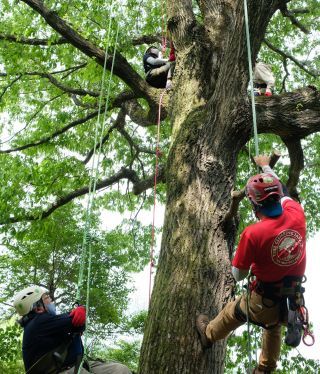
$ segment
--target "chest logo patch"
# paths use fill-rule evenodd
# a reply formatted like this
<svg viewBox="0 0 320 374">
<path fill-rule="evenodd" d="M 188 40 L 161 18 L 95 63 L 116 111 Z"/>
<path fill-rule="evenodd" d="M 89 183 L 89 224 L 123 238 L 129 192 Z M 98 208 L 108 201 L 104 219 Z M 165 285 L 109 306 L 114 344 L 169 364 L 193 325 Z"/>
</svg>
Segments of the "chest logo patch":
<svg viewBox="0 0 320 374">
<path fill-rule="evenodd" d="M 297 231 L 293 230 L 284 230 L 276 237 L 272 245 L 271 251 L 272 261 L 276 264 L 282 266 L 289 266 L 297 263 L 300 259 L 302 255 L 303 251 L 303 240 L 301 235 Z"/>
</svg>

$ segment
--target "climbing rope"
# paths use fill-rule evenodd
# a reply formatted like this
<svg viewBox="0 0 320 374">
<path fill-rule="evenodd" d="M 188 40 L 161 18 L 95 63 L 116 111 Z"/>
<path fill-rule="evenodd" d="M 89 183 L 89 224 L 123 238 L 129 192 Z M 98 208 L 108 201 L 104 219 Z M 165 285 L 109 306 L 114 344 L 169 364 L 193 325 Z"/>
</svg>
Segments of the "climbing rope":
<svg viewBox="0 0 320 374">
<path fill-rule="evenodd" d="M 257 128 L 257 121 L 256 117 L 255 100 L 253 82 L 253 70 L 252 65 L 251 46 L 250 42 L 249 23 L 248 17 L 247 0 L 244 0 L 244 5 L 245 27 L 246 32 L 247 50 L 248 61 L 249 71 L 250 82 L 251 102 L 252 111 L 253 123 L 254 139 L 255 147 L 255 155 L 258 156 L 259 154 L 259 144 Z"/>
<path fill-rule="evenodd" d="M 111 26 L 113 6 L 113 2 L 111 2 L 110 7 L 110 14 L 107 37 L 107 43 L 105 51 L 105 56 L 102 76 L 101 81 L 101 86 L 99 96 L 98 115 L 95 127 L 94 145 L 93 150 L 92 163 L 90 171 L 89 189 L 86 210 L 84 231 L 82 244 L 81 251 L 81 255 L 76 296 L 76 300 L 79 301 L 80 297 L 81 289 L 84 282 L 83 280 L 84 272 L 85 261 L 87 256 L 87 245 L 89 237 L 89 233 L 91 221 L 91 214 L 93 202 L 95 185 L 94 180 L 97 176 L 97 170 L 99 165 L 96 161 L 96 151 L 98 143 L 99 129 L 101 115 L 101 111 L 103 98 L 103 94 L 105 90 L 106 62 L 107 62 L 111 31 Z M 107 95 L 107 103 L 109 99 L 110 90 L 108 90 Z M 105 110 L 105 114 L 107 109 L 107 104 Z M 112 76 L 110 73 L 110 80 Z M 101 129 L 102 134 L 103 129 Z M 112 68 L 113 70 L 113 63 Z"/>
<path fill-rule="evenodd" d="M 247 0 L 244 0 L 244 9 L 245 27 L 246 35 L 247 53 L 249 72 L 250 84 L 251 100 L 251 104 L 253 123 L 253 129 L 255 149 L 255 155 L 258 156 L 259 154 L 259 143 L 257 127 L 256 111 L 255 104 L 255 100 L 253 82 L 253 73 L 252 60 L 250 39 L 249 26 L 248 9 L 247 4 Z M 247 345 L 248 360 L 249 364 L 248 372 L 251 373 L 252 360 L 251 353 L 251 339 L 250 332 L 249 309 L 249 287 L 251 272 L 251 266 L 250 268 L 248 278 L 248 285 L 246 298 L 247 310 L 247 332 L 248 336 Z"/>
<path fill-rule="evenodd" d="M 91 226 L 92 210 L 96 193 L 96 189 L 99 172 L 100 159 L 103 141 L 103 136 L 106 126 L 106 116 L 108 109 L 113 74 L 114 64 L 119 32 L 119 23 L 117 23 L 117 27 L 113 54 L 109 80 L 106 97 L 106 102 L 101 127 L 100 123 L 102 104 L 105 88 L 106 67 L 110 40 L 113 3 L 111 3 L 109 24 L 107 38 L 107 45 L 105 51 L 105 55 L 102 78 L 101 79 L 101 87 L 99 97 L 99 104 L 97 122 L 96 120 L 93 152 L 92 163 L 90 171 L 90 177 L 88 197 L 86 211 L 86 215 L 82 246 L 76 298 L 80 301 L 80 296 L 84 275 L 84 269 L 86 258 L 88 262 L 87 267 L 86 302 L 87 317 L 86 320 L 86 330 L 84 334 L 84 354 L 77 373 L 80 373 L 82 368 L 87 349 L 88 327 L 90 322 L 89 307 L 91 279 L 92 252 L 91 243 Z"/>
<path fill-rule="evenodd" d="M 164 57 L 166 51 L 167 45 L 167 14 L 168 4 L 168 0 L 162 0 L 162 11 L 161 22 L 161 26 L 162 32 L 161 30 L 162 38 L 161 36 L 162 53 Z"/>
<path fill-rule="evenodd" d="M 246 302 L 246 316 L 247 322 L 246 320 L 247 326 L 247 343 L 248 361 L 248 373 L 251 373 L 252 362 L 251 349 L 251 339 L 250 328 L 249 311 L 249 307 L 250 287 L 251 267 L 251 265 L 247 277 L 247 283 Z"/>
<path fill-rule="evenodd" d="M 159 103 L 158 111 L 157 126 L 156 150 L 155 164 L 154 185 L 153 195 L 154 193 L 153 215 L 151 233 L 150 256 L 150 260 L 149 283 L 149 305 L 151 298 L 151 290 L 153 269 L 155 266 L 154 252 L 155 253 L 154 247 L 155 235 L 155 223 L 156 209 L 157 195 L 156 197 L 157 189 L 157 180 L 159 169 L 159 158 L 161 155 L 160 146 L 159 148 L 160 139 L 160 135 L 161 113 L 162 103 L 163 97 L 166 92 L 164 89 L 160 96 Z"/>
</svg>

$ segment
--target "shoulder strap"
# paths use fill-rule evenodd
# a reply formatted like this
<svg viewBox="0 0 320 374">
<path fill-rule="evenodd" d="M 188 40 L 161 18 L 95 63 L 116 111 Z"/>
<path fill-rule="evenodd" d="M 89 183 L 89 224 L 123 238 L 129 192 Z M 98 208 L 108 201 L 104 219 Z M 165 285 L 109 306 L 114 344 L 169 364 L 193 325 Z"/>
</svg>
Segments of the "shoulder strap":
<svg viewBox="0 0 320 374">
<path fill-rule="evenodd" d="M 64 342 L 59 346 L 52 350 L 46 353 L 37 360 L 28 370 L 25 374 L 44 374 L 42 373 L 51 374 L 57 374 L 62 367 L 67 355 L 69 346 L 70 346 L 72 339 L 67 340 L 69 341 Z"/>
</svg>

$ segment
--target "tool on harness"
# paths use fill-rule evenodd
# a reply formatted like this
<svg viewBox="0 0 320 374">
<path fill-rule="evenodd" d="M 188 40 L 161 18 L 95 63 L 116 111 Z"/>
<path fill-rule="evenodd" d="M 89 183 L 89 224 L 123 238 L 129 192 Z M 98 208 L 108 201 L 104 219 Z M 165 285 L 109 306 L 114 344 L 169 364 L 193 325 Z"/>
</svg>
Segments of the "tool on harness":
<svg viewBox="0 0 320 374">
<path fill-rule="evenodd" d="M 301 315 L 298 310 L 299 309 L 294 310 L 289 309 L 288 312 L 288 320 L 287 329 L 285 337 L 285 341 L 286 345 L 293 347 L 298 347 L 301 341 L 303 325 L 303 318 L 302 320 Z"/>
<path fill-rule="evenodd" d="M 309 322 L 308 311 L 305 305 L 303 294 L 306 289 L 301 285 L 306 281 L 306 277 L 287 276 L 278 282 L 264 282 L 257 280 L 251 282 L 249 286 L 250 293 L 253 291 L 262 296 L 262 302 L 265 308 L 269 308 L 274 307 L 278 302 L 280 305 L 280 314 L 279 323 L 287 323 L 287 329 L 285 337 L 285 343 L 290 346 L 297 347 L 302 340 L 305 345 L 310 346 L 314 344 L 315 339 L 309 328 Z M 240 321 L 245 322 L 248 318 L 247 314 L 242 311 L 240 307 L 240 299 L 235 308 L 235 316 Z M 272 329 L 275 325 L 267 326 L 251 319 L 249 314 L 249 321 L 258 326 L 268 329 Z"/>
</svg>

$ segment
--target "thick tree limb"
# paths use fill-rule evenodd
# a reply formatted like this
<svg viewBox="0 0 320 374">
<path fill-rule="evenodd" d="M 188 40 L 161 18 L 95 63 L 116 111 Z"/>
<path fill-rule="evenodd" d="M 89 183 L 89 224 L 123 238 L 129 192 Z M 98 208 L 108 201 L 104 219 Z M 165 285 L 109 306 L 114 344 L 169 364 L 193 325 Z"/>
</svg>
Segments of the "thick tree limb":
<svg viewBox="0 0 320 374">
<path fill-rule="evenodd" d="M 104 65 L 105 55 L 104 51 L 83 37 L 76 31 L 69 26 L 64 20 L 57 15 L 57 13 L 47 8 L 41 0 L 21 0 L 32 8 L 43 17 L 50 26 L 70 43 L 89 57 L 94 59 L 102 66 Z M 132 67 L 122 55 L 118 51 L 115 54 L 115 61 L 113 70 L 114 74 L 120 78 L 140 97 L 145 97 L 154 104 L 153 92 L 156 91 L 151 89 L 148 85 Z M 106 68 L 111 71 L 113 54 L 110 50 L 110 55 L 106 60 Z"/>
<path fill-rule="evenodd" d="M 301 62 L 291 55 L 281 50 L 276 47 L 271 43 L 268 40 L 264 39 L 264 43 L 272 50 L 283 57 L 284 58 L 288 59 L 295 63 L 297 66 L 308 74 L 314 77 L 318 77 L 320 76 L 320 72 L 316 71 L 313 71 L 309 69 Z"/>
<path fill-rule="evenodd" d="M 59 38 L 56 40 L 43 39 L 33 38 L 18 37 L 14 35 L 12 35 L 0 34 L 0 40 L 4 40 L 6 41 L 13 42 L 25 45 L 38 46 L 48 46 L 66 44 L 69 42 L 64 38 Z"/>
<path fill-rule="evenodd" d="M 132 39 L 132 45 L 137 46 L 137 45 L 148 44 L 155 44 L 153 43 L 161 44 L 162 40 L 162 38 L 160 34 L 156 35 L 143 35 L 139 37 Z"/>
<path fill-rule="evenodd" d="M 258 118 L 258 133 L 273 133 L 283 138 L 292 137 L 297 139 L 301 139 L 313 133 L 320 131 L 320 93 L 312 85 L 293 92 L 280 95 L 275 95 L 269 98 L 261 97 L 256 99 L 256 106 Z M 248 123 L 248 131 L 250 126 L 252 125 Z M 248 113 L 250 109 L 248 105 Z"/>
<path fill-rule="evenodd" d="M 155 174 L 154 174 L 142 180 L 138 181 L 138 180 L 134 183 L 133 184 L 132 192 L 136 195 L 138 195 L 150 188 L 152 188 L 154 185 Z M 157 183 L 164 183 L 165 181 L 165 167 L 160 165 L 158 171 L 157 179 Z"/>
<path fill-rule="evenodd" d="M 289 177 L 286 185 L 288 189 L 290 196 L 295 199 L 299 201 L 299 194 L 297 190 L 297 186 L 299 181 L 300 173 L 304 167 L 304 158 L 303 151 L 300 140 L 290 137 L 282 139 L 288 149 L 289 153 L 290 160 Z"/>
<path fill-rule="evenodd" d="M 97 191 L 110 186 L 124 179 L 129 180 L 133 185 L 133 193 L 137 195 L 141 193 L 152 186 L 154 182 L 154 176 L 150 176 L 144 180 L 140 180 L 136 172 L 130 169 L 123 167 L 119 172 L 108 178 L 98 181 L 96 187 Z M 83 196 L 89 192 L 89 186 L 85 186 L 69 193 L 59 199 L 47 209 L 43 210 L 40 214 L 32 215 L 34 214 L 28 214 L 24 216 L 11 217 L 7 219 L 0 220 L 0 225 L 4 224 L 15 223 L 23 221 L 30 221 L 47 218 L 51 214 L 57 209 L 65 205 L 76 198 Z M 160 166 L 158 176 L 158 183 L 163 182 L 165 177 L 164 169 Z"/>
<path fill-rule="evenodd" d="M 131 100 L 124 103 L 124 107 L 128 115 L 132 120 L 134 122 L 140 126 L 145 127 L 147 127 L 155 124 L 157 119 L 155 115 L 157 113 L 153 111 L 145 111 L 136 99 L 133 100 Z"/>
</svg>

